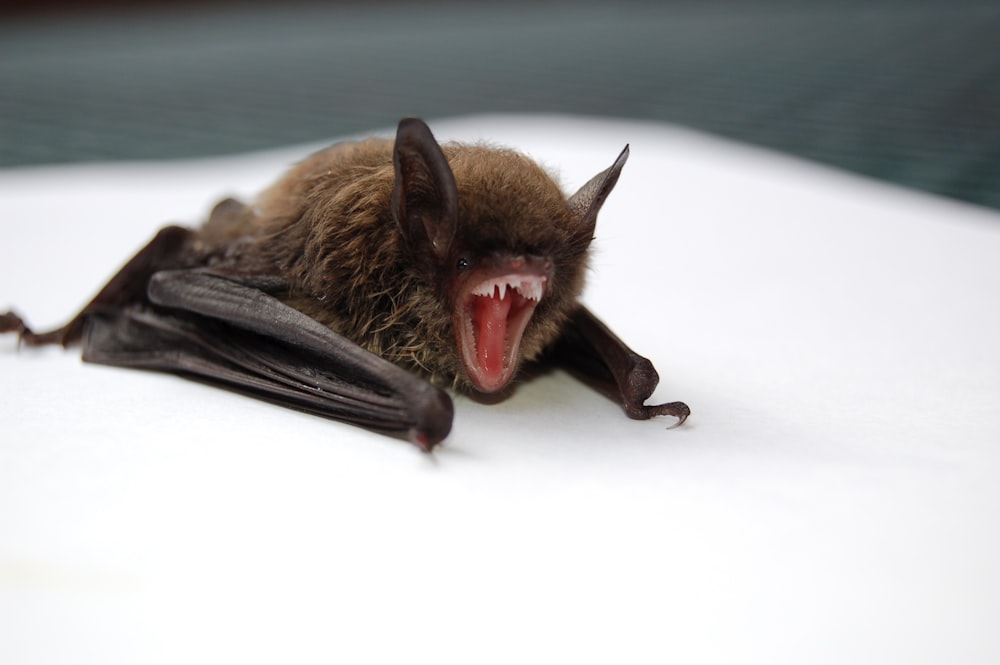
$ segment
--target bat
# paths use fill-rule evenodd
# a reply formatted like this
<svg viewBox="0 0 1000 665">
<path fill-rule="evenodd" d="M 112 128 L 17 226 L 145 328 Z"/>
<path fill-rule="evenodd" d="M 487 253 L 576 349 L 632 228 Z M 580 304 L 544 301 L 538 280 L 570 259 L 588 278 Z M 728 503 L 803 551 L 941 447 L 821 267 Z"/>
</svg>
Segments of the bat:
<svg viewBox="0 0 1000 665">
<path fill-rule="evenodd" d="M 439 145 L 423 120 L 404 118 L 395 137 L 337 144 L 305 158 L 249 205 L 229 198 L 216 205 L 201 228 L 165 227 L 119 271 L 77 315 L 61 328 L 37 334 L 14 311 L 0 315 L 0 332 L 16 332 L 24 346 L 81 343 L 83 361 L 177 373 L 287 406 L 411 441 L 427 452 L 449 434 L 454 405 L 446 389 L 504 397 L 522 368 L 535 364 L 563 367 L 618 400 L 631 419 L 673 416 L 681 425 L 691 412 L 685 403 L 645 404 L 660 380 L 651 362 L 633 351 L 579 301 L 598 212 L 615 185 L 630 152 L 627 145 L 612 165 L 568 197 L 539 165 L 513 150 L 462 144 Z"/>
</svg>

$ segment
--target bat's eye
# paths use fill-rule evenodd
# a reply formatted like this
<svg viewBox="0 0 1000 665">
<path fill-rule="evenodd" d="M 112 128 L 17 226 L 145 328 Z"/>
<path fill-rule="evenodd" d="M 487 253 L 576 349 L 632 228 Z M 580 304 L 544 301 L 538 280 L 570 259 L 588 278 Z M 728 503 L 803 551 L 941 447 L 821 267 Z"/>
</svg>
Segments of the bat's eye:
<svg viewBox="0 0 1000 665">
<path fill-rule="evenodd" d="M 456 267 L 458 271 L 464 271 L 470 267 L 470 261 L 465 258 L 460 258 L 457 262 Z"/>
</svg>

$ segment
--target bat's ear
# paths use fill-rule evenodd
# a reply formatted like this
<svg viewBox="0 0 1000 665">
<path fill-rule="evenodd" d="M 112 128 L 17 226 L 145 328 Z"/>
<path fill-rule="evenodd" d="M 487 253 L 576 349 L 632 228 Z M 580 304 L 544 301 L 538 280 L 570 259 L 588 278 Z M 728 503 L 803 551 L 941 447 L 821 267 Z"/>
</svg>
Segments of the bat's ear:
<svg viewBox="0 0 1000 665">
<path fill-rule="evenodd" d="M 627 144 L 612 166 L 595 176 L 578 190 L 567 202 L 573 217 L 577 220 L 575 233 L 586 237 L 588 243 L 592 237 L 598 213 L 617 182 L 621 171 L 629 155 L 629 148 Z"/>
<path fill-rule="evenodd" d="M 440 261 L 446 258 L 456 231 L 458 214 L 458 196 L 454 176 L 442 151 L 426 124 L 421 119 L 405 118 L 398 125 L 393 157 L 395 172 L 395 182 L 392 198 L 392 211 L 404 236 L 412 246 L 427 241 Z"/>
</svg>

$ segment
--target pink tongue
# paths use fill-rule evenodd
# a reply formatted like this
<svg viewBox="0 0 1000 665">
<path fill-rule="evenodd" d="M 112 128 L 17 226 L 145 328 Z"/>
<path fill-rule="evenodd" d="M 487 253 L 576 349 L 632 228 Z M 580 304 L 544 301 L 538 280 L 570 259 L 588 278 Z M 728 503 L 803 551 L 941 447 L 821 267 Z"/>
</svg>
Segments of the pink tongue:
<svg viewBox="0 0 1000 665">
<path fill-rule="evenodd" d="M 508 294 L 503 300 L 497 297 L 476 297 L 472 315 L 474 324 L 478 330 L 477 359 L 481 371 L 486 378 L 499 381 L 503 371 L 504 363 L 504 352 L 508 314 L 513 300 L 512 294 Z"/>
</svg>

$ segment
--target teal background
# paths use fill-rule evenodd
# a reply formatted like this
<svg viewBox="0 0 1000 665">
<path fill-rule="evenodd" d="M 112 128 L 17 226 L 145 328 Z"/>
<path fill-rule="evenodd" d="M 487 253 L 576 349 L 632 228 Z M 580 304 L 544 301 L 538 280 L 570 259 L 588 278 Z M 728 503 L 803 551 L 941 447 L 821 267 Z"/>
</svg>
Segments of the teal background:
<svg viewBox="0 0 1000 665">
<path fill-rule="evenodd" d="M 391 126 L 403 115 L 438 117 L 484 112 L 556 112 L 665 121 L 756 144 L 895 183 L 1000 209 L 1000 2 L 940 1 L 884 2 L 476 3 L 213 3 L 194 5 L 38 5 L 0 13 L 0 167 L 102 160 L 178 158 L 236 152 L 321 139 Z"/>
</svg>

